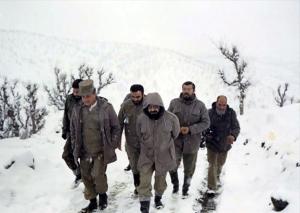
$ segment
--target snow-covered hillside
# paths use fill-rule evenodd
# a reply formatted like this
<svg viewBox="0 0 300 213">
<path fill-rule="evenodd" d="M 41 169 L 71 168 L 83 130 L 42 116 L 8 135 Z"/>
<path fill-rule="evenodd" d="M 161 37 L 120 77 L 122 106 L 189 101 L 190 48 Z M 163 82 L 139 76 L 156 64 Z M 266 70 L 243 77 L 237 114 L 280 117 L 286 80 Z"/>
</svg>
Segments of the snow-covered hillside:
<svg viewBox="0 0 300 213">
<path fill-rule="evenodd" d="M 220 94 L 224 94 L 228 96 L 231 106 L 238 108 L 235 89 L 224 86 L 217 74 L 218 68 L 225 68 L 229 77 L 232 72 L 232 65 L 225 60 L 221 55 L 215 58 L 215 64 L 212 59 L 207 63 L 200 59 L 195 59 L 170 50 L 160 49 L 154 48 L 147 46 L 119 43 L 104 42 L 100 43 L 90 43 L 73 40 L 62 39 L 36 34 L 17 31 L 10 31 L 0 30 L 0 58 L 1 76 L 6 76 L 12 79 L 21 77 L 22 81 L 33 81 L 41 84 L 54 85 L 55 78 L 53 70 L 55 66 L 61 68 L 63 72 L 77 74 L 78 67 L 83 63 L 99 68 L 103 67 L 107 72 L 111 72 L 115 75 L 117 83 L 102 91 L 102 95 L 108 97 L 111 102 L 117 107 L 129 89 L 129 86 L 133 83 L 142 83 L 145 87 L 146 92 L 159 91 L 164 99 L 166 105 L 174 97 L 179 95 L 182 82 L 189 80 L 193 80 L 196 85 L 196 93 L 206 104 L 210 104 Z M 249 62 L 249 70 L 247 74 L 253 86 L 249 89 L 248 97 L 245 102 L 246 108 L 262 107 L 267 108 L 275 104 L 273 95 L 276 91 L 278 85 L 286 82 L 290 83 L 288 94 L 296 99 L 300 99 L 298 94 L 300 90 L 300 75 L 297 68 L 291 69 L 281 70 L 279 66 L 274 66 L 279 63 L 275 60 L 273 64 L 263 64 L 253 60 L 243 52 L 242 53 Z"/>
<path fill-rule="evenodd" d="M 115 75 L 117 83 L 113 85 L 108 89 L 103 89 L 103 95 L 108 97 L 112 102 L 118 104 L 127 93 L 131 84 L 137 82 L 141 83 L 145 86 L 146 92 L 155 91 L 159 91 L 164 97 L 167 103 L 173 97 L 179 95 L 182 82 L 188 79 L 193 79 L 199 89 L 198 94 L 204 98 L 209 97 L 220 86 L 214 83 L 217 78 L 211 65 L 197 62 L 191 58 L 185 56 L 168 50 L 157 49 L 145 46 L 119 43 L 84 43 L 79 41 L 67 40 L 60 40 L 56 38 L 44 36 L 36 34 L 6 31 L 0 31 L 0 56 L 1 74 L 13 78 L 19 78 L 20 73 L 22 73 L 22 80 L 38 82 L 42 84 L 54 85 L 54 74 L 53 70 L 56 65 L 65 72 L 77 74 L 78 67 L 83 63 L 99 68 L 103 67 L 107 72 L 111 72 Z"/>
<path fill-rule="evenodd" d="M 57 66 L 68 72 L 77 73 L 78 66 L 83 62 L 104 68 L 114 73 L 118 82 L 103 90 L 102 95 L 108 98 L 117 110 L 132 83 L 143 83 L 147 92 L 156 91 L 161 93 L 166 107 L 171 99 L 179 95 L 182 83 L 186 80 L 192 80 L 197 84 L 196 92 L 198 96 L 209 108 L 212 101 L 220 94 L 228 95 L 230 105 L 238 111 L 238 105 L 234 90 L 226 88 L 218 78 L 216 71 L 218 67 L 228 65 L 205 63 L 169 50 L 157 49 L 145 46 L 111 43 L 86 43 L 70 40 L 66 40 L 34 34 L 1 30 L 0 35 L 0 65 L 1 75 L 25 81 L 30 80 L 41 84 L 54 85 L 53 67 Z M 276 89 L 278 84 L 286 81 L 291 83 L 290 94 L 296 96 L 299 89 L 299 72 L 282 73 L 269 70 L 264 66 L 260 67 L 256 65 L 255 70 L 250 70 L 249 74 L 254 86 L 250 87 L 246 103 L 245 115 L 239 118 L 241 125 L 241 134 L 230 153 L 222 176 L 224 187 L 218 206 L 217 213 L 272 212 L 270 195 L 280 196 L 290 203 L 284 212 L 295 213 L 300 211 L 299 201 L 300 175 L 299 169 L 300 143 L 299 121 L 300 117 L 300 104 L 291 104 L 279 109 L 275 106 L 272 91 Z M 76 189 L 69 188 L 74 177 L 61 158 L 64 142 L 60 136 L 62 113 L 50 108 L 45 127 L 40 133 L 27 140 L 21 140 L 14 138 L 0 140 L 0 212 L 10 213 L 21 212 L 42 212 L 46 213 L 61 212 L 75 212 L 87 204 L 82 195 L 83 185 Z M 108 166 L 109 206 L 105 212 L 130 213 L 138 212 L 139 206 L 138 200 L 131 198 L 133 187 L 131 173 L 126 173 L 123 169 L 128 163 L 125 151 L 117 151 L 118 161 Z M 165 208 L 159 211 L 152 208 L 150 212 L 171 213 L 188 213 L 195 212 L 198 189 L 202 187 L 202 181 L 206 175 L 206 150 L 200 150 L 195 175 L 192 181 L 191 196 L 185 200 L 171 195 L 171 184 L 168 176 L 168 187 L 163 200 Z M 34 157 L 35 169 L 27 167 L 32 155 Z M 4 168 L 13 160 L 17 161 L 8 169 Z M 182 185 L 182 168 L 179 169 L 180 181 Z"/>
<path fill-rule="evenodd" d="M 299 160 L 300 141 L 298 125 L 300 121 L 299 104 L 295 104 L 283 108 L 270 110 L 253 110 L 240 119 L 242 130 L 241 135 L 231 151 L 224 169 L 223 181 L 224 189 L 219 201 L 217 212 L 224 213 L 230 212 L 234 213 L 273 212 L 270 199 L 271 195 L 285 199 L 290 203 L 284 212 L 289 213 L 295 213 L 300 211 L 299 201 L 300 197 L 299 192 L 300 185 Z M 41 133 L 28 140 L 21 140 L 14 138 L 0 140 L 1 155 L 0 162 L 0 211 L 8 213 L 23 212 L 41 212 L 48 213 L 59 212 L 64 213 L 77 211 L 87 203 L 83 198 L 83 185 L 76 189 L 71 189 L 71 183 L 73 176 L 61 158 L 64 143 L 59 134 L 55 133 L 58 129 L 61 114 L 51 113 L 47 121 L 47 125 Z M 131 198 L 133 187 L 131 172 L 127 173 L 123 169 L 127 164 L 127 158 L 124 151 L 117 151 L 118 161 L 110 165 L 107 172 L 109 183 L 109 208 L 104 212 L 131 213 L 138 212 L 139 204 L 138 200 Z M 171 195 L 172 187 L 168 187 L 163 198 L 166 207 L 159 211 L 152 208 L 151 212 L 169 213 L 174 212 L 179 213 L 194 212 L 198 190 L 203 187 L 202 182 L 206 174 L 207 163 L 205 150 L 200 150 L 195 175 L 192 181 L 191 196 L 183 201 L 180 196 L 176 197 Z M 15 164 L 9 169 L 4 168 L 11 160 L 21 155 L 26 155 L 26 151 L 32 153 L 35 160 L 35 170 L 30 168 L 24 163 Z M 181 184 L 182 182 L 182 167 L 179 171 Z M 168 186 L 172 186 L 168 176 Z M 260 147 L 265 141 L 265 148 Z"/>
</svg>

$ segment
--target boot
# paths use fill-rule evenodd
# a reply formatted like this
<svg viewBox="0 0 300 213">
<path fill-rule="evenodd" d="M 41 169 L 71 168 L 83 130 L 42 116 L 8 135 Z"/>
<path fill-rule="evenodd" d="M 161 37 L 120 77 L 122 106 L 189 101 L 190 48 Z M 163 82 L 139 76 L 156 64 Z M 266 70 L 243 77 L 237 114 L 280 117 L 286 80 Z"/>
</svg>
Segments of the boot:
<svg viewBox="0 0 300 213">
<path fill-rule="evenodd" d="M 188 192 L 191 180 L 191 177 L 184 176 L 184 182 L 182 190 L 182 195 L 185 197 L 189 195 Z"/>
<path fill-rule="evenodd" d="M 211 198 L 215 197 L 216 193 L 216 191 L 211 189 L 208 189 L 206 192 L 207 196 L 210 198 Z"/>
<path fill-rule="evenodd" d="M 173 183 L 173 189 L 172 193 L 174 194 L 178 192 L 179 188 L 179 184 L 178 173 L 177 171 L 171 171 L 170 173 L 171 181 L 172 185 Z"/>
<path fill-rule="evenodd" d="M 137 197 L 138 193 L 136 188 L 139 186 L 140 182 L 140 174 L 139 173 L 137 174 L 133 174 L 134 182 L 135 190 L 134 191 L 134 195 L 136 195 Z"/>
<path fill-rule="evenodd" d="M 91 199 L 89 205 L 81 210 L 80 213 L 87 213 L 91 212 L 96 209 L 97 209 L 97 202 L 96 198 L 92 198 L 94 199 Z"/>
<path fill-rule="evenodd" d="M 141 201 L 140 204 L 141 204 L 141 208 L 140 209 L 142 213 L 149 213 L 150 203 L 150 201 Z"/>
<path fill-rule="evenodd" d="M 163 203 L 161 201 L 162 196 L 155 195 L 154 202 L 155 200 L 155 207 L 156 209 L 160 209 L 164 207 Z"/>
<path fill-rule="evenodd" d="M 103 194 L 99 194 L 99 208 L 100 210 L 104 210 L 107 206 L 107 194 L 105 193 L 101 193 Z"/>
<path fill-rule="evenodd" d="M 149 213 L 150 203 L 150 201 L 141 201 L 140 203 L 140 207 L 141 213 Z"/>
<path fill-rule="evenodd" d="M 123 170 L 126 171 L 130 171 L 131 169 L 131 167 L 129 163 L 128 166 Z"/>
</svg>

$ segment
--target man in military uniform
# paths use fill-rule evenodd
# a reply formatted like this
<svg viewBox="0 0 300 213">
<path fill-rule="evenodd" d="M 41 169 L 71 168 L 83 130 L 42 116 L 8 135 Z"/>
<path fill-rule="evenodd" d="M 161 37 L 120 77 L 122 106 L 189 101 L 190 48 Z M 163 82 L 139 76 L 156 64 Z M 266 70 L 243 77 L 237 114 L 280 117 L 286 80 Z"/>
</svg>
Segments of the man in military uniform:
<svg viewBox="0 0 300 213">
<path fill-rule="evenodd" d="M 173 187 L 173 193 L 177 193 L 179 189 L 179 183 L 177 170 L 179 166 L 182 158 L 183 159 L 184 173 L 184 181 L 182 189 L 182 194 L 184 197 L 188 196 L 188 192 L 192 177 L 194 173 L 196 165 L 197 157 L 198 152 L 201 140 L 201 133 L 209 127 L 210 122 L 207 110 L 204 103 L 202 101 L 198 100 L 195 94 L 195 86 L 193 82 L 188 81 L 182 84 L 182 92 L 180 95 L 180 97 L 172 100 L 169 107 L 169 111 L 173 113 L 178 117 L 180 124 L 180 133 L 178 137 L 175 141 L 175 145 L 177 164 L 177 168 L 170 172 L 171 180 Z"/>
<path fill-rule="evenodd" d="M 120 142 L 120 127 L 118 118 L 112 106 L 106 99 L 96 96 L 96 92 L 92 80 L 86 80 L 79 83 L 79 94 L 82 98 L 83 104 L 75 107 L 73 111 L 71 123 L 71 139 L 73 144 L 75 144 L 74 153 L 74 157 L 76 162 L 80 161 L 81 172 L 82 178 L 85 188 L 84 194 L 86 199 L 90 201 L 89 205 L 87 207 L 83 208 L 81 212 L 91 212 L 97 208 L 97 195 L 99 195 L 99 209 L 102 210 L 107 207 L 107 195 L 106 193 L 108 189 L 106 172 L 107 164 L 116 161 L 116 155 L 115 150 L 118 146 Z"/>
<path fill-rule="evenodd" d="M 140 152 L 140 146 L 136 132 L 136 121 L 138 116 L 143 110 L 144 90 L 143 85 L 135 84 L 130 87 L 130 98 L 124 101 L 120 109 L 118 116 L 121 128 L 121 134 L 125 126 L 125 135 L 126 141 L 125 148 L 128 156 L 129 162 L 133 175 L 134 185 L 135 187 L 134 194 L 137 195 L 137 188 L 140 182 L 140 177 L 139 172 L 137 168 L 137 163 L 139 158 Z"/>
<path fill-rule="evenodd" d="M 81 96 L 78 95 L 79 89 L 79 83 L 83 80 L 79 79 L 76 79 L 72 84 L 72 94 L 68 95 L 66 99 L 63 118 L 62 137 L 66 141 L 63 152 L 62 157 L 66 163 L 68 167 L 72 170 L 75 176 L 74 187 L 78 186 L 79 182 L 80 184 L 81 178 L 80 167 L 75 164 L 73 153 L 73 147 L 71 143 L 70 130 L 70 123 L 71 119 L 72 111 L 75 105 L 77 105 L 81 103 Z"/>
</svg>

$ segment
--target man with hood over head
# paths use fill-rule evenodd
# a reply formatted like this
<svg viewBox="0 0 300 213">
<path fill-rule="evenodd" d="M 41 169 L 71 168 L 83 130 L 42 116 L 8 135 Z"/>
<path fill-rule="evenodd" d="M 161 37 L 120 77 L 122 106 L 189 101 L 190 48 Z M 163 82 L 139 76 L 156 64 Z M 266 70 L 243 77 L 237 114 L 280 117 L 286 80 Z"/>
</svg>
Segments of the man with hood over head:
<svg viewBox="0 0 300 213">
<path fill-rule="evenodd" d="M 154 170 L 156 175 L 154 176 L 155 182 L 154 184 L 155 196 L 154 200 L 156 209 L 159 209 L 163 207 L 161 200 L 163 194 L 167 186 L 166 177 L 167 172 L 175 168 L 176 166 L 174 141 L 178 136 L 180 129 L 179 122 L 176 116 L 168 111 L 165 110 L 162 99 L 158 93 L 149 93 L 146 98 L 142 113 L 138 117 L 136 126 L 137 128 L 137 133 L 140 143 L 140 154 L 138 162 L 138 169 L 140 173 L 140 184 L 137 189 L 140 201 L 140 209 L 142 213 L 149 213 L 150 201 L 152 195 L 151 190 L 152 190 L 151 181 Z"/>
</svg>

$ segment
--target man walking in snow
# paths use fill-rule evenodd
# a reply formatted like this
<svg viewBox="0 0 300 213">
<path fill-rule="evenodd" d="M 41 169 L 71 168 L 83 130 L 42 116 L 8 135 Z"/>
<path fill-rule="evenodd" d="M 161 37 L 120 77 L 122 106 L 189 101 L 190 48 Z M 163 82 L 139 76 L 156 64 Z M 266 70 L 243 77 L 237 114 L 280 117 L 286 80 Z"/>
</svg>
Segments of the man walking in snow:
<svg viewBox="0 0 300 213">
<path fill-rule="evenodd" d="M 136 130 L 136 122 L 138 115 L 142 113 L 143 109 L 144 94 L 144 90 L 143 85 L 135 84 L 130 87 L 130 98 L 124 101 L 120 109 L 118 116 L 121 128 L 121 135 L 125 126 L 125 135 L 126 141 L 125 148 L 128 156 L 129 162 L 133 175 L 134 185 L 135 187 L 134 194 L 137 195 L 137 188 L 140 182 L 140 177 L 139 172 L 137 168 L 137 163 L 139 158 L 140 152 L 140 146 L 137 135 Z"/>
<path fill-rule="evenodd" d="M 231 145 L 235 142 L 240 132 L 240 128 L 235 111 L 227 105 L 227 97 L 222 95 L 217 97 L 217 101 L 212 104 L 212 108 L 208 110 L 211 123 L 209 128 L 206 132 L 205 136 L 206 140 L 207 154 L 207 158 L 209 163 L 208 176 L 208 189 L 207 193 L 213 196 L 220 185 L 220 176 L 222 168 L 225 163 L 227 156 L 228 151 L 231 149 Z"/>
<path fill-rule="evenodd" d="M 125 97 L 123 101 L 123 103 L 127 100 L 129 100 L 131 96 L 131 93 L 128 93 Z M 124 169 L 124 171 L 130 171 L 131 169 L 130 163 L 128 163 L 128 164 Z M 129 159 L 128 160 L 129 162 Z"/>
<path fill-rule="evenodd" d="M 77 105 L 81 103 L 81 96 L 78 95 L 79 89 L 79 83 L 83 80 L 79 79 L 76 79 L 72 84 L 72 94 L 68 95 L 66 99 L 63 118 L 62 137 L 66 141 L 63 152 L 62 157 L 66 163 L 68 167 L 72 170 L 75 176 L 74 187 L 78 186 L 81 180 L 81 176 L 80 169 L 79 165 L 77 166 L 74 160 L 73 151 L 73 147 L 71 143 L 70 128 L 70 123 L 71 119 L 72 111 L 75 105 Z"/>
<path fill-rule="evenodd" d="M 173 193 L 177 193 L 179 189 L 179 185 L 178 174 L 177 170 L 181 162 L 181 159 L 183 159 L 184 172 L 184 181 L 182 189 L 182 194 L 184 197 L 188 196 L 188 192 L 192 177 L 194 173 L 196 165 L 197 157 L 198 152 L 201 140 L 201 136 L 202 132 L 208 128 L 210 123 L 208 112 L 205 105 L 202 101 L 198 100 L 195 94 L 195 83 L 188 81 L 182 84 L 182 92 L 180 95 L 180 97 L 172 100 L 169 107 L 169 111 L 173 113 L 178 117 L 180 124 L 180 132 L 179 136 L 175 141 L 175 145 L 177 165 L 176 169 L 170 171 L 171 181 L 173 185 Z"/>
<path fill-rule="evenodd" d="M 118 118 L 112 106 L 106 99 L 96 96 L 96 92 L 92 80 L 85 80 L 79 83 L 79 94 L 82 98 L 83 104 L 75 107 L 73 111 L 71 123 L 71 135 L 72 143 L 75 144 L 74 153 L 74 157 L 76 161 L 80 160 L 81 173 L 83 182 L 85 186 L 84 197 L 91 202 L 87 207 L 83 208 L 81 212 L 90 212 L 97 209 L 97 195 L 99 195 L 99 209 L 102 210 L 107 207 L 107 195 L 106 193 L 108 189 L 106 172 L 107 164 L 116 161 L 115 149 L 119 146 L 120 127 Z"/>
<path fill-rule="evenodd" d="M 178 135 L 180 130 L 178 118 L 172 113 L 165 110 L 161 97 L 158 93 L 149 93 L 146 98 L 145 104 L 143 108 L 143 113 L 140 114 L 137 120 L 137 133 L 140 143 L 140 154 L 138 162 L 138 169 L 140 173 L 140 184 L 138 187 L 138 191 L 140 202 L 140 209 L 142 213 L 149 213 L 150 201 L 152 195 L 151 188 L 152 190 L 151 181 L 153 172 L 155 171 L 155 177 L 154 175 L 155 182 L 154 184 L 155 196 L 154 200 L 156 209 L 159 209 L 163 207 L 161 200 L 163 194 L 167 186 L 166 177 L 167 172 L 175 168 L 176 166 L 174 140 Z"/>
</svg>

